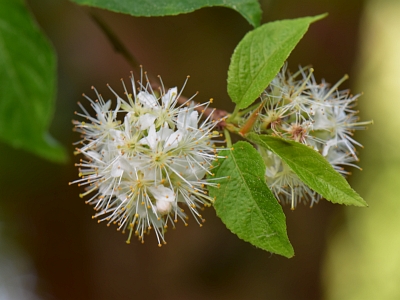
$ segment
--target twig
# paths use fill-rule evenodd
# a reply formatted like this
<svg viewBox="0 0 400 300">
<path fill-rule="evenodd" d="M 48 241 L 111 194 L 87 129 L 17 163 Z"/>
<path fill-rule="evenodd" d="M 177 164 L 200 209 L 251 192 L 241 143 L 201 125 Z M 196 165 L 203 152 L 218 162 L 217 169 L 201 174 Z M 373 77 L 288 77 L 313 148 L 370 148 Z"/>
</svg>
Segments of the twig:
<svg viewBox="0 0 400 300">
<path fill-rule="evenodd" d="M 134 69 L 138 69 L 142 67 L 139 62 L 125 46 L 117 36 L 105 22 L 97 15 L 91 11 L 88 11 L 91 17 L 103 32 L 109 41 L 113 46 L 116 52 L 120 53 Z M 205 110 L 201 107 L 196 106 L 197 102 L 191 101 L 194 105 L 196 110 L 202 113 L 205 118 L 211 115 L 211 119 L 218 123 L 218 127 L 222 130 L 226 126 L 225 119 L 229 114 L 224 110 L 215 109 L 209 107 Z M 157 89 L 160 87 L 156 83 L 155 77 L 151 76 L 150 74 L 146 73 L 149 81 L 153 89 Z M 178 100 L 178 104 L 183 104 L 187 102 L 188 98 L 181 95 Z"/>
<path fill-rule="evenodd" d="M 93 12 L 89 10 L 89 13 L 91 17 L 103 32 L 113 46 L 115 51 L 121 54 L 128 62 L 134 69 L 139 69 L 140 65 L 136 59 L 129 51 L 116 35 L 113 32 L 109 26 L 97 15 Z"/>
</svg>

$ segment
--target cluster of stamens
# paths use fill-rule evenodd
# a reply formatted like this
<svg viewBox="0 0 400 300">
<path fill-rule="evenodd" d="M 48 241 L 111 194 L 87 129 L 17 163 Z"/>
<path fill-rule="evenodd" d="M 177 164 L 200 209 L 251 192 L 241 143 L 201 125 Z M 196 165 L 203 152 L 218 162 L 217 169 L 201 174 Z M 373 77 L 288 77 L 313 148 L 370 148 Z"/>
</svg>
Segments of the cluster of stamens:
<svg viewBox="0 0 400 300">
<path fill-rule="evenodd" d="M 339 91 L 338 86 L 349 77 L 345 76 L 332 87 L 323 81 L 318 84 L 313 75 L 313 68 L 302 68 L 295 74 L 288 73 L 285 66 L 282 70 L 272 81 L 261 97 L 263 107 L 258 116 L 254 129 L 258 132 L 264 134 L 269 134 L 296 141 L 311 147 L 323 155 L 334 168 L 343 175 L 351 174 L 343 166 L 350 166 L 360 168 L 354 163 L 358 161 L 355 146 L 363 146 L 352 137 L 355 130 L 361 130 L 373 122 L 359 122 L 358 111 L 354 110 L 359 95 L 352 96 L 348 90 Z M 288 166 L 278 157 L 270 151 L 259 149 L 266 164 L 266 182 L 280 201 L 290 203 L 293 210 L 299 202 L 309 202 L 311 206 L 320 200 L 321 196 L 308 188 Z"/>
<path fill-rule="evenodd" d="M 97 99 L 93 100 L 84 94 L 96 116 L 92 116 L 82 104 L 78 103 L 83 113 L 75 113 L 86 121 L 73 121 L 76 131 L 80 133 L 82 138 L 77 144 L 76 153 L 84 156 L 77 165 L 80 179 L 73 181 L 87 190 L 79 196 L 83 197 L 92 195 L 85 203 L 93 205 L 96 212 L 93 218 L 118 226 L 118 230 L 129 233 L 127 243 L 131 240 L 132 235 L 136 235 L 144 243 L 144 235 L 154 229 L 160 247 L 165 241 L 164 235 L 169 223 L 174 227 L 179 218 L 187 225 L 188 215 L 184 209 L 188 207 L 188 211 L 200 225 L 205 222 L 198 210 L 213 203 L 214 199 L 208 195 L 207 186 L 218 186 L 212 178 L 212 163 L 218 159 L 214 138 L 221 135 L 213 130 L 218 122 L 212 120 L 211 114 L 203 115 L 211 101 L 203 104 L 196 104 L 192 101 L 193 97 L 185 101 L 179 102 L 181 96 L 176 87 L 166 90 L 161 80 L 161 89 L 154 91 L 148 80 L 143 85 L 143 75 L 137 88 L 132 74 L 131 79 L 133 93 L 129 93 L 123 81 L 126 100 L 122 99 L 113 89 L 109 88 L 116 97 L 116 107 L 111 109 L 111 100 L 105 101 L 94 87 Z"/>
</svg>

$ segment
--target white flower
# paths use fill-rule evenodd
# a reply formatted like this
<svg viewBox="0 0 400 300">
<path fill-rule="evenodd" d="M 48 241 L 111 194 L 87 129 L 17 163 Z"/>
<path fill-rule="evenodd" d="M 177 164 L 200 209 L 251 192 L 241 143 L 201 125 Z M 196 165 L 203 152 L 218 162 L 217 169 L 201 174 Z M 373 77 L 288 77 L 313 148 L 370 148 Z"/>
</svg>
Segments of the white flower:
<svg viewBox="0 0 400 300">
<path fill-rule="evenodd" d="M 355 146 L 362 146 L 353 137 L 353 131 L 364 129 L 373 122 L 358 122 L 357 111 L 353 110 L 359 95 L 351 96 L 348 91 L 338 91 L 338 87 L 348 76 L 343 77 L 339 82 L 332 87 L 323 81 L 319 85 L 315 79 L 310 68 L 302 68 L 295 74 L 286 73 L 286 65 L 271 83 L 261 97 L 263 108 L 255 128 L 256 132 L 271 134 L 296 141 L 310 146 L 324 156 L 331 165 L 342 175 L 351 174 L 343 168 L 346 166 L 359 167 L 353 163 L 358 161 Z M 311 206 L 318 201 L 321 197 L 301 182 L 297 175 L 278 157 L 269 151 L 259 149 L 266 164 L 266 182 L 278 199 L 284 202 L 290 202 L 293 210 L 298 202 L 310 202 Z"/>
<path fill-rule="evenodd" d="M 169 188 L 167 188 L 162 185 L 157 185 L 159 186 L 152 186 L 147 189 L 152 193 L 156 201 L 156 207 L 158 212 L 162 215 L 167 214 L 171 211 L 172 205 L 175 201 L 175 195 L 173 190 Z"/>
<path fill-rule="evenodd" d="M 176 105 L 176 103 L 178 96 L 177 88 L 175 87 L 170 89 L 169 89 L 167 93 L 165 93 L 162 97 L 162 104 L 164 108 L 168 108 Z"/>
<path fill-rule="evenodd" d="M 79 196 L 93 195 L 86 202 L 93 205 L 96 212 L 93 218 L 118 226 L 118 230 L 129 233 L 127 241 L 129 243 L 133 233 L 143 242 L 145 234 L 154 229 L 159 245 L 165 242 L 164 234 L 168 224 L 174 225 L 179 218 L 186 224 L 187 216 L 185 207 L 200 225 L 204 221 L 197 209 L 211 204 L 214 200 L 208 194 L 206 187 L 215 184 L 205 179 L 205 175 L 211 174 L 212 162 L 218 157 L 212 139 L 219 134 L 212 131 L 217 122 L 211 122 L 210 116 L 200 123 L 201 116 L 198 112 L 205 104 L 190 105 L 190 99 L 178 106 L 179 93 L 176 87 L 165 91 L 163 85 L 160 94 L 156 94 L 148 84 L 144 85 L 140 82 L 138 93 L 132 76 L 132 94 L 128 92 L 124 83 L 123 84 L 127 100 L 123 100 L 114 90 L 110 89 L 117 98 L 117 107 L 111 110 L 111 101 L 105 102 L 97 92 L 98 102 L 94 101 L 87 97 L 97 116 L 93 118 L 81 104 L 82 114 L 78 114 L 92 123 L 74 121 L 76 130 L 82 134 L 81 147 L 76 150 L 85 157 L 78 163 L 81 178 L 73 182 L 86 187 L 86 192 Z"/>
<path fill-rule="evenodd" d="M 146 91 L 142 91 L 138 94 L 137 98 L 142 105 L 147 108 L 149 108 L 152 110 L 158 110 L 160 109 L 160 105 L 156 97 Z"/>
</svg>

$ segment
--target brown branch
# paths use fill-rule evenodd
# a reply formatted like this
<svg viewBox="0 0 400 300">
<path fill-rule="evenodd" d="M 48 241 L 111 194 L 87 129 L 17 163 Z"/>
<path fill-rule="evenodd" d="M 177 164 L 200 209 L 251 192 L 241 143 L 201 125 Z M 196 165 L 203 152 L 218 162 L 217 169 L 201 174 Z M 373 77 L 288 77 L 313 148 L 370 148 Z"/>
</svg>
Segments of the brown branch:
<svg viewBox="0 0 400 300">
<path fill-rule="evenodd" d="M 114 48 L 115 51 L 123 56 L 134 69 L 139 69 L 140 65 L 136 59 L 129 51 L 116 35 L 114 33 L 108 25 L 97 15 L 93 12 L 89 10 L 89 13 L 91 17 L 99 27 L 101 30 L 105 35 Z"/>
<path fill-rule="evenodd" d="M 252 128 L 257 119 L 260 112 L 263 107 L 263 103 L 262 102 L 256 110 L 254 110 L 254 111 L 248 119 L 247 121 L 241 129 L 240 129 L 239 133 L 242 137 L 243 136 L 249 132 Z"/>
</svg>

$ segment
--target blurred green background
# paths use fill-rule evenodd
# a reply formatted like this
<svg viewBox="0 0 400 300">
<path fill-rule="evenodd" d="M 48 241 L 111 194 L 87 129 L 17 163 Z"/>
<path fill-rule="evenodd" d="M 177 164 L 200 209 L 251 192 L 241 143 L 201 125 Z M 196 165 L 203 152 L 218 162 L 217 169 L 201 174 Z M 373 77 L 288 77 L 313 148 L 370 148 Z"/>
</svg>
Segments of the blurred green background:
<svg viewBox="0 0 400 300">
<path fill-rule="evenodd" d="M 123 58 L 115 52 L 101 31 L 90 18 L 88 8 L 78 6 L 64 0 L 29 0 L 28 4 L 38 22 L 53 44 L 58 54 L 58 92 L 55 116 L 50 131 L 71 153 L 69 165 L 55 165 L 25 152 L 0 144 L 1 195 L 0 202 L 0 299 L 320 299 L 400 299 L 400 212 L 395 189 L 399 182 L 399 161 L 397 136 L 399 103 L 400 69 L 399 27 L 400 6 L 398 1 L 382 1 L 340 0 L 336 1 L 306 0 L 261 1 L 264 22 L 330 12 L 328 18 L 314 24 L 289 58 L 289 69 L 296 70 L 298 65 L 314 65 L 316 79 L 334 83 L 347 73 L 351 78 L 341 88 L 351 88 L 353 93 L 365 92 L 358 103 L 362 120 L 374 119 L 375 123 L 366 132 L 356 132 L 356 139 L 366 146 L 360 152 L 362 172 L 354 169 L 350 182 L 371 206 L 367 209 L 343 207 L 322 201 L 312 209 L 301 205 L 293 212 L 285 206 L 289 237 L 295 249 L 296 256 L 289 260 L 257 249 L 229 232 L 210 208 L 203 213 L 207 221 L 201 229 L 192 221 L 187 228 L 181 224 L 166 234 L 168 245 L 158 249 L 154 236 L 149 236 L 144 244 L 137 243 L 125 244 L 125 236 L 91 219 L 92 208 L 77 196 L 81 189 L 67 184 L 78 177 L 72 143 L 79 137 L 73 133 L 71 120 L 83 93 L 93 96 L 90 88 L 93 84 L 106 98 L 114 98 L 107 88 L 106 82 L 122 95 L 121 77 L 127 79 L 131 68 Z M 223 8 L 206 8 L 193 13 L 174 17 L 138 18 L 93 9 L 117 34 L 149 73 L 162 76 L 165 86 L 182 86 L 187 75 L 192 75 L 184 93 L 188 97 L 198 91 L 197 101 L 205 101 L 213 97 L 216 107 L 232 110 L 226 90 L 226 80 L 230 57 L 236 45 L 251 27 L 237 12 Z"/>
</svg>

